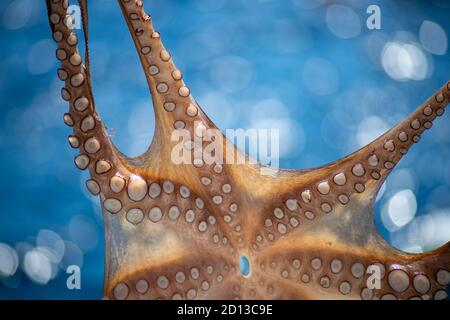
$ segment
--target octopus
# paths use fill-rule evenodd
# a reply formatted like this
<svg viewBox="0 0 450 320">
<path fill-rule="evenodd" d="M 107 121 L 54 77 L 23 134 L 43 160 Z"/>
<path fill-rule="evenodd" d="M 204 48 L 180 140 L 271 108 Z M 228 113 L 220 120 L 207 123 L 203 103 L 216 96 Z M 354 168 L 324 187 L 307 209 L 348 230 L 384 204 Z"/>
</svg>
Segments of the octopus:
<svg viewBox="0 0 450 320">
<path fill-rule="evenodd" d="M 208 131 L 217 128 L 196 102 L 153 25 L 151 16 L 145 13 L 142 0 L 118 0 L 119 4 L 137 50 L 152 98 L 156 122 L 155 134 L 148 150 L 138 157 L 127 157 L 114 146 L 95 107 L 91 83 L 88 51 L 83 62 L 78 47 L 78 37 L 72 28 L 73 18 L 67 14 L 68 0 L 47 0 L 49 19 L 53 38 L 57 44 L 56 58 L 62 63 L 56 74 L 65 83 L 60 93 L 70 107 L 63 117 L 65 124 L 74 130 L 67 140 L 71 147 L 80 151 L 73 160 L 77 168 L 89 171 L 90 177 L 86 182 L 87 189 L 101 201 L 105 232 L 105 254 L 104 299 L 425 299 L 445 299 L 450 281 L 450 242 L 427 253 L 411 254 L 398 250 L 387 243 L 377 231 L 374 221 L 374 201 L 382 184 L 408 150 L 444 111 L 450 99 L 449 81 L 417 109 L 397 125 L 361 149 L 339 160 L 321 167 L 305 170 L 271 170 L 257 162 L 210 163 L 198 157 L 189 163 L 173 163 L 171 155 L 178 141 L 171 139 L 174 131 L 183 129 L 206 144 Z M 249 160 L 248 156 L 229 140 L 208 138 L 214 140 L 224 152 L 234 152 L 236 159 Z M 88 50 L 87 0 L 81 0 L 85 45 Z M 187 154 L 194 153 L 193 140 L 187 140 L 183 145 Z"/>
</svg>

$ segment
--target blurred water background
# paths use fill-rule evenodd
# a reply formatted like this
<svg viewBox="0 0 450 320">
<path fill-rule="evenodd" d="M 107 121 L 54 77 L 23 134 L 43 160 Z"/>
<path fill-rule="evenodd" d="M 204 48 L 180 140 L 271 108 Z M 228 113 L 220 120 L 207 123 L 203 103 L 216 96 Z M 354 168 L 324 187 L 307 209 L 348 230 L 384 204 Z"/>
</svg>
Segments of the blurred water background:
<svg viewBox="0 0 450 320">
<path fill-rule="evenodd" d="M 340 158 L 361 147 L 394 125 L 417 107 L 450 78 L 450 63 L 448 45 L 450 2 L 443 0 L 426 1 L 304 0 L 146 0 L 145 6 L 198 102 L 219 128 L 279 128 L 281 137 L 281 167 L 295 169 L 320 166 Z M 61 83 L 56 76 L 55 45 L 50 36 L 45 1 L 27 0 L 0 1 L 0 159 L 3 168 L 0 172 L 0 299 L 99 299 L 103 294 L 103 230 L 99 201 L 87 192 L 84 183 L 88 175 L 76 170 L 72 160 L 76 153 L 67 145 L 66 138 L 71 131 L 61 122 L 68 105 L 60 98 Z M 378 229 L 386 240 L 396 247 L 409 252 L 421 252 L 435 248 L 450 240 L 450 119 L 447 113 L 434 123 L 433 127 L 399 164 L 381 190 L 377 202 L 375 219 Z M 113 135 L 113 142 L 127 155 L 138 155 L 148 147 L 155 129 L 150 97 L 140 63 L 116 1 L 110 0 L 90 1 L 91 58 L 94 90 L 98 110 Z M 66 285 L 66 267 L 72 264 L 81 265 L 81 290 L 67 290 Z M 372 3 L 381 7 L 381 30 L 368 30 L 366 9 Z"/>
</svg>

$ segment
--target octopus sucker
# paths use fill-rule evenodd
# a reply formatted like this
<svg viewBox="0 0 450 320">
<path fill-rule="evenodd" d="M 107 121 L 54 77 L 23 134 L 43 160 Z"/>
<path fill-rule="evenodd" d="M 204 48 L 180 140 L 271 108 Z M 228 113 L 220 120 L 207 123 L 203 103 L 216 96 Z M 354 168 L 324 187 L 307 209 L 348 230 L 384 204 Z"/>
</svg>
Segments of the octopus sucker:
<svg viewBox="0 0 450 320">
<path fill-rule="evenodd" d="M 364 147 L 344 158 L 319 168 L 307 170 L 281 170 L 262 175 L 260 169 L 265 166 L 258 163 L 212 163 L 196 158 L 187 164 L 174 163 L 171 157 L 174 146 L 171 136 L 175 130 L 184 130 L 194 137 L 203 137 L 216 127 L 197 103 L 153 24 L 151 16 L 144 11 L 144 0 L 118 0 L 119 4 L 139 56 L 152 98 L 156 121 L 155 136 L 147 152 L 136 158 L 127 158 L 114 146 L 96 109 L 91 85 L 88 51 L 84 63 L 78 50 L 78 35 L 73 31 L 71 16 L 67 15 L 68 0 L 47 0 L 49 22 L 57 48 L 55 54 L 61 65 L 56 74 L 63 83 L 61 96 L 70 105 L 63 122 L 73 129 L 68 138 L 69 146 L 80 153 L 74 157 L 74 164 L 81 170 L 88 170 L 90 177 L 85 183 L 89 191 L 100 198 L 105 226 L 106 245 L 104 298 L 113 299 L 437 299 L 445 299 L 450 281 L 450 242 L 435 250 L 420 254 L 409 254 L 393 248 L 378 234 L 373 221 L 373 208 L 377 192 L 400 160 L 443 113 L 450 100 L 450 81 L 445 84 L 416 110 L 390 130 Z M 220 150 L 232 150 L 239 159 L 249 159 L 231 142 L 220 136 L 215 138 Z M 88 49 L 87 3 L 83 0 L 82 5 L 85 40 Z M 189 154 L 194 153 L 195 141 L 188 140 L 184 145 Z"/>
</svg>

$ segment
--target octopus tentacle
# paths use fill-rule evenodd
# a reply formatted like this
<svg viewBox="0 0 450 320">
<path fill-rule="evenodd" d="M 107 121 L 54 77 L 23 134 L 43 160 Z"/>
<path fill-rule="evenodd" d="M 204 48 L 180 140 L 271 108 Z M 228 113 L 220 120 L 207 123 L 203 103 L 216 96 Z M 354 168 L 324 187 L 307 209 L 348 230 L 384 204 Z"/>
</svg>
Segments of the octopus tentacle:
<svg viewBox="0 0 450 320">
<path fill-rule="evenodd" d="M 144 267 L 136 270 L 128 267 L 115 278 L 108 282 L 106 290 L 108 298 L 121 300 L 126 298 L 131 299 L 204 299 L 218 297 L 224 292 L 225 288 L 235 285 L 237 282 L 239 273 L 230 257 L 217 255 L 217 252 L 212 251 L 203 246 L 199 245 L 196 251 L 179 251 L 177 255 L 171 254 L 170 259 L 164 260 L 159 259 L 147 260 Z M 230 298 L 232 298 L 230 289 Z"/>
<path fill-rule="evenodd" d="M 175 66 L 170 53 L 163 45 L 160 34 L 154 29 L 151 16 L 144 12 L 144 6 L 142 1 L 136 1 L 118 0 L 121 9 L 136 47 L 152 96 L 154 109 L 156 117 L 156 131 L 154 140 L 158 141 L 158 147 L 163 148 L 170 145 L 170 138 L 174 129 L 183 129 L 194 130 L 194 122 L 197 122 L 195 126 L 200 126 L 199 130 L 204 130 L 203 126 L 210 128 L 216 128 L 206 117 L 190 94 L 190 90 L 183 81 L 183 77 L 181 71 Z"/>
<path fill-rule="evenodd" d="M 361 298 L 398 298 L 403 299 L 410 298 L 437 299 L 446 297 L 445 288 L 449 284 L 450 242 L 434 251 L 423 254 L 408 254 L 392 247 L 384 241 L 377 231 L 373 219 L 373 207 L 377 193 L 382 183 L 401 158 L 426 129 L 430 128 L 433 120 L 442 114 L 450 99 L 450 81 L 419 108 L 395 127 L 365 147 L 345 158 L 329 165 L 304 172 L 289 173 L 281 178 L 287 185 L 277 185 L 276 192 L 285 191 L 283 200 L 279 202 L 272 202 L 272 206 L 261 218 L 262 226 L 254 244 L 257 251 L 255 262 L 260 269 L 268 270 L 269 261 L 273 266 L 281 261 L 288 262 L 302 257 L 312 264 L 305 270 L 303 275 L 294 270 L 301 287 L 310 282 L 313 276 L 311 272 L 321 269 L 322 260 L 338 259 L 340 264 L 352 255 L 357 267 L 361 269 L 361 275 L 351 277 L 340 284 L 329 268 L 322 271 L 322 275 L 316 275 L 314 279 L 320 285 L 318 294 L 307 295 L 308 298 L 320 297 L 336 298 L 337 293 L 350 297 L 351 288 L 357 288 L 352 297 Z M 388 273 L 377 290 L 366 288 L 367 278 L 366 269 L 376 263 Z M 278 272 L 280 277 L 288 279 L 289 270 L 272 267 Z M 289 249 L 281 254 L 281 247 Z M 333 283 L 336 291 L 329 291 Z M 349 247 L 353 248 L 351 252 L 345 249 Z M 303 294 L 298 298 L 306 298 Z M 277 285 L 283 287 L 282 283 Z"/>
<path fill-rule="evenodd" d="M 74 160 L 77 167 L 82 170 L 89 169 L 92 178 L 86 182 L 87 186 L 91 193 L 96 195 L 100 194 L 102 185 L 116 172 L 121 172 L 122 175 L 127 174 L 126 161 L 115 148 L 107 134 L 104 125 L 96 111 L 92 94 L 89 76 L 85 67 L 78 49 L 78 37 L 72 30 L 72 17 L 66 13 L 68 5 L 67 1 L 48 0 L 49 18 L 52 27 L 54 40 L 59 44 L 56 53 L 57 59 L 61 61 L 61 66 L 58 70 L 58 77 L 65 83 L 61 91 L 62 98 L 69 103 L 69 112 L 64 114 L 64 123 L 73 129 L 73 133 L 67 138 L 71 147 L 80 150 L 80 154 Z"/>
<path fill-rule="evenodd" d="M 317 237 L 317 233 L 304 236 L 280 242 L 255 259 L 254 264 L 260 274 L 272 274 L 271 281 L 261 288 L 264 294 L 270 293 L 274 297 L 278 294 L 288 295 L 289 298 L 302 299 L 363 299 L 367 300 L 376 299 L 438 299 L 445 298 L 445 291 L 448 284 L 450 275 L 447 270 L 450 263 L 450 243 L 429 253 L 414 255 L 390 249 L 383 250 L 373 248 L 371 244 L 359 247 L 353 247 L 350 253 L 347 248 L 348 243 L 331 237 Z"/>
<path fill-rule="evenodd" d="M 136 1 L 118 0 L 119 4 L 128 26 L 140 58 L 152 97 L 156 120 L 156 130 L 150 150 L 145 154 L 145 164 L 139 168 L 140 174 L 147 177 L 154 175 L 155 169 L 164 173 L 166 177 L 181 183 L 190 184 L 196 192 L 204 198 L 208 206 L 220 211 L 217 217 L 224 228 L 229 229 L 238 234 L 241 227 L 238 213 L 239 204 L 229 195 L 238 191 L 226 177 L 230 175 L 231 168 L 223 163 L 210 163 L 204 160 L 203 155 L 197 156 L 195 150 L 207 148 L 208 142 L 214 141 L 214 146 L 220 150 L 224 156 L 229 149 L 236 157 L 246 157 L 230 143 L 203 112 L 201 108 L 190 94 L 190 90 L 183 81 L 181 71 L 176 67 L 168 50 L 164 47 L 159 33 L 154 29 L 151 17 L 145 13 L 143 1 Z M 173 158 L 174 142 L 172 136 L 176 129 L 187 130 L 188 136 L 184 141 L 183 150 L 190 155 L 190 161 L 181 165 L 173 165 Z M 202 141 L 196 142 L 196 137 Z M 233 222 L 228 223 L 228 219 Z"/>
<path fill-rule="evenodd" d="M 382 184 L 395 166 L 413 145 L 418 142 L 425 130 L 430 129 L 434 120 L 443 114 L 446 107 L 450 100 L 450 82 L 448 82 L 416 110 L 393 128 L 363 148 L 340 160 L 319 168 L 306 171 L 289 172 L 273 182 L 277 187 L 272 189 L 279 194 L 281 190 L 285 191 L 278 203 L 272 202 L 273 207 L 269 208 L 265 215 L 260 218 L 268 230 L 277 231 L 277 224 L 272 223 L 272 219 L 278 222 L 283 220 L 284 224 L 278 225 L 283 234 L 295 229 L 299 224 L 307 224 L 318 220 L 316 218 L 340 212 L 340 208 L 348 207 L 352 197 L 364 200 L 370 199 L 365 205 L 369 206 L 373 204 L 377 193 Z M 300 220 L 288 220 L 292 214 L 300 216 Z M 366 219 L 372 219 L 372 214 L 368 214 Z"/>
</svg>

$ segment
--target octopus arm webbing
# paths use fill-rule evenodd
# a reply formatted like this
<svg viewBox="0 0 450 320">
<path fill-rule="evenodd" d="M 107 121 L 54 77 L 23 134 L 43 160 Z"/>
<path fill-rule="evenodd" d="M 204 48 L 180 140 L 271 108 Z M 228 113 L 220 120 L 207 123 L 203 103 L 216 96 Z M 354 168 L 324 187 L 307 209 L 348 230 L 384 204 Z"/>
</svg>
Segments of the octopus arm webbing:
<svg viewBox="0 0 450 320">
<path fill-rule="evenodd" d="M 99 196 L 102 204 L 106 243 L 104 297 L 110 299 L 216 299 L 247 298 L 280 299 L 284 298 L 311 299 L 445 298 L 449 280 L 450 251 L 449 244 L 428 253 L 413 255 L 399 251 L 387 244 L 378 234 L 373 222 L 373 202 L 381 184 L 407 150 L 443 111 L 449 100 L 450 82 L 415 112 L 391 130 L 362 149 L 341 160 L 320 168 L 303 171 L 282 170 L 261 176 L 261 164 L 209 163 L 194 157 L 187 163 L 174 163 L 172 153 L 177 143 L 172 136 L 175 129 L 185 130 L 191 137 L 182 144 L 192 157 L 194 137 L 216 142 L 223 152 L 233 151 L 236 160 L 249 159 L 219 132 L 210 136 L 209 129 L 217 129 L 195 101 L 153 25 L 151 17 L 144 12 L 142 0 L 119 0 L 119 4 L 134 42 L 151 92 L 156 121 L 155 135 L 148 151 L 136 158 L 125 157 L 113 145 L 95 108 L 88 69 L 83 66 L 77 46 L 78 39 L 71 27 L 72 19 L 66 12 L 68 0 L 47 0 L 51 29 L 58 46 L 56 56 L 62 63 L 57 75 L 64 83 L 62 96 L 71 106 L 63 121 L 74 129 L 68 143 L 80 151 L 74 162 L 82 170 L 88 169 L 91 177 L 86 184 L 91 193 Z M 85 40 L 88 48 L 87 1 L 81 0 Z M 240 272 L 239 264 L 242 257 L 249 260 L 250 272 L 246 276 Z M 379 272 L 375 287 L 369 286 L 373 278 L 370 272 L 375 266 Z"/>
</svg>

